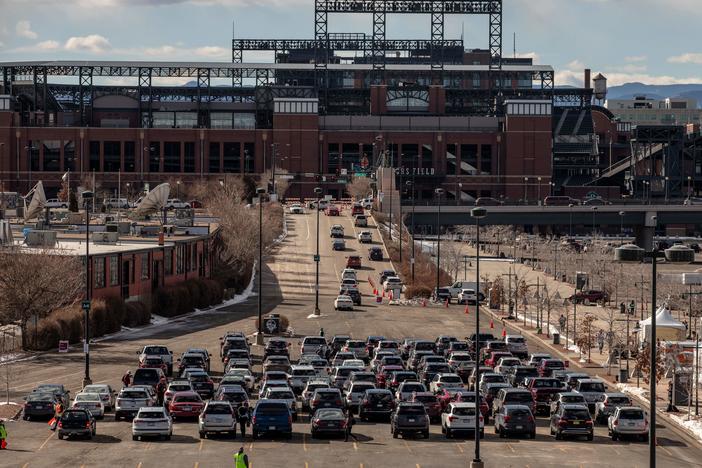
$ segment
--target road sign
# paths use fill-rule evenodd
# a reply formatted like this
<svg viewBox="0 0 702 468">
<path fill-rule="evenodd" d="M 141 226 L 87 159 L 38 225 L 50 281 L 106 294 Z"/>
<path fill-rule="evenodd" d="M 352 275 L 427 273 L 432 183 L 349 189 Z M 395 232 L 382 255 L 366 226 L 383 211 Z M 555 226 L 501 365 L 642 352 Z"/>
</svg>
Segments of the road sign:
<svg viewBox="0 0 702 468">
<path fill-rule="evenodd" d="M 280 175 L 279 178 L 285 180 L 291 180 L 295 179 L 295 175 L 289 174 L 282 174 L 284 175 Z"/>
<path fill-rule="evenodd" d="M 61 353 L 67 353 L 69 348 L 69 341 L 65 340 L 60 340 L 59 343 L 58 352 Z"/>
<path fill-rule="evenodd" d="M 314 261 L 316 262 L 320 262 L 320 256 L 318 255 L 314 255 Z"/>
<path fill-rule="evenodd" d="M 82 310 L 87 311 L 89 311 L 91 306 L 91 305 L 90 301 L 86 300 L 84 301 L 82 301 Z"/>
<path fill-rule="evenodd" d="M 347 175 L 347 169 L 343 168 L 342 168 L 340 172 L 340 175 L 344 175 L 343 176 Z"/>
<path fill-rule="evenodd" d="M 383 201 L 385 195 L 384 192 L 379 192 L 379 194 L 378 194 L 380 202 L 384 202 Z"/>
</svg>

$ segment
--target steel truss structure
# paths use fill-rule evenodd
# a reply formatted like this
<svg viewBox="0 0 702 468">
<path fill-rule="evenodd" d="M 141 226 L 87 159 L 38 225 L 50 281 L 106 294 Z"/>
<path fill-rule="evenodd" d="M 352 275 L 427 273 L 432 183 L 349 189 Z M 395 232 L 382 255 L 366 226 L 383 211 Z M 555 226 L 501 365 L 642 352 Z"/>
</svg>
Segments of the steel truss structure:
<svg viewBox="0 0 702 468">
<path fill-rule="evenodd" d="M 653 125 L 638 125 L 634 130 L 634 136 L 632 143 L 631 166 L 634 185 L 642 185 L 645 180 L 651 194 L 678 197 L 683 196 L 684 180 L 684 157 L 685 127 L 681 126 Z"/>
</svg>

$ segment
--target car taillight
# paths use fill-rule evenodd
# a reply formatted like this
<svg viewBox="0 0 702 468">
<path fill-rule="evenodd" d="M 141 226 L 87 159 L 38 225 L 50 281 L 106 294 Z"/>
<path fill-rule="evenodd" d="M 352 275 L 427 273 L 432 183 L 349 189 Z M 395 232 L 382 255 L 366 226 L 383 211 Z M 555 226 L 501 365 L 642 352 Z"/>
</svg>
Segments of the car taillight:
<svg viewBox="0 0 702 468">
<path fill-rule="evenodd" d="M 589 419 L 584 422 L 588 425 L 592 425 L 593 423 L 592 419 Z"/>
<path fill-rule="evenodd" d="M 567 425 L 568 421 L 562 419 L 558 421 L 558 425 L 560 426 L 564 426 Z"/>
<path fill-rule="evenodd" d="M 453 416 L 449 416 L 448 418 L 449 422 L 452 422 L 457 419 L 457 418 Z"/>
<path fill-rule="evenodd" d="M 59 421 L 58 423 L 58 427 L 61 428 L 63 427 L 62 421 Z"/>
<path fill-rule="evenodd" d="M 534 418 L 531 416 L 529 416 L 528 419 L 529 422 L 534 422 Z"/>
<path fill-rule="evenodd" d="M 288 424 L 292 425 L 292 417 L 290 414 L 288 417 Z"/>
<path fill-rule="evenodd" d="M 256 422 L 256 416 L 253 416 L 252 418 L 252 422 L 255 426 Z"/>
<path fill-rule="evenodd" d="M 613 423 L 613 426 L 618 426 L 619 421 L 617 420 L 616 419 Z"/>
<path fill-rule="evenodd" d="M 504 421 L 506 423 L 510 421 L 511 419 L 511 417 L 509 416 L 505 416 Z"/>
</svg>

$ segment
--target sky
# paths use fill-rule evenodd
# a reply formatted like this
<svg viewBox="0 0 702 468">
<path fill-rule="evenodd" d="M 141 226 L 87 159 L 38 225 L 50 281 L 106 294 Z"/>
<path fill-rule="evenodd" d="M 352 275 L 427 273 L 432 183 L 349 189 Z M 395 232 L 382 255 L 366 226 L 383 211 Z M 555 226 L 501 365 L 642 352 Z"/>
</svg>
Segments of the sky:
<svg viewBox="0 0 702 468">
<path fill-rule="evenodd" d="M 0 0 L 0 61 L 55 60 L 231 61 L 231 32 L 238 38 L 314 38 L 314 0 Z M 503 0 L 503 55 L 513 56 L 516 35 L 516 55 L 533 57 L 536 63 L 554 66 L 556 73 L 556 85 L 581 85 L 584 67 L 607 75 L 610 86 L 633 82 L 652 84 L 702 83 L 702 43 L 699 39 L 699 25 L 702 21 L 702 0 Z M 450 39 L 464 37 L 466 48 L 488 48 L 488 17 L 482 16 L 446 16 L 445 38 Z M 430 20 L 428 15 L 388 15 L 387 38 L 430 38 Z M 329 32 L 371 32 L 371 15 L 330 15 Z M 270 61 L 272 54 L 250 52 L 243 57 L 246 62 Z"/>
</svg>

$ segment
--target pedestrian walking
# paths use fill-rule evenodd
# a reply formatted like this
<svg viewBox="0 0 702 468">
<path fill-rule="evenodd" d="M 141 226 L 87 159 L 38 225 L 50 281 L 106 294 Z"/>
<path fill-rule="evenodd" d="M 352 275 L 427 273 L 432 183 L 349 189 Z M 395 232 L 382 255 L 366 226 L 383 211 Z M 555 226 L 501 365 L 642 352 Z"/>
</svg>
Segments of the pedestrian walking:
<svg viewBox="0 0 702 468">
<path fill-rule="evenodd" d="M 162 377 L 156 387 L 158 405 L 163 406 L 164 402 L 164 396 L 167 389 L 167 382 L 165 377 Z"/>
<path fill-rule="evenodd" d="M 4 421 L 0 419 L 0 449 L 3 450 L 7 448 L 7 431 L 4 425 Z"/>
<path fill-rule="evenodd" d="M 129 387 L 131 383 L 132 379 L 132 374 L 130 370 L 127 370 L 123 376 L 122 379 L 123 387 Z"/>
<path fill-rule="evenodd" d="M 249 468 L 249 462 L 248 457 L 244 452 L 244 448 L 240 447 L 239 451 L 233 456 L 235 464 L 235 468 Z"/>
<path fill-rule="evenodd" d="M 322 327 L 320 327 L 319 334 L 319 336 L 324 337 L 325 335 L 324 328 Z"/>
<path fill-rule="evenodd" d="M 602 355 L 605 342 L 605 335 L 604 330 L 600 329 L 597 334 L 596 338 L 599 350 L 599 353 Z"/>
<path fill-rule="evenodd" d="M 562 313 L 559 318 L 559 331 L 562 332 L 566 325 L 566 318 Z"/>
<path fill-rule="evenodd" d="M 352 432 L 353 425 L 355 424 L 355 420 L 352 413 L 351 409 L 349 407 L 347 414 L 346 422 L 345 441 L 348 441 L 349 437 L 352 437 L 357 442 L 357 438 Z"/>
<path fill-rule="evenodd" d="M 237 420 L 239 424 L 240 428 L 241 435 L 243 441 L 245 438 L 246 426 L 248 426 L 250 422 L 250 409 L 249 405 L 247 401 L 246 401 L 237 408 Z"/>
</svg>

